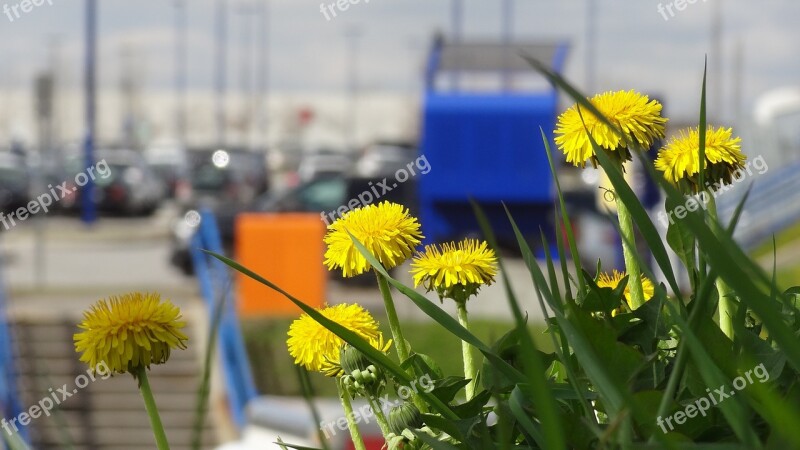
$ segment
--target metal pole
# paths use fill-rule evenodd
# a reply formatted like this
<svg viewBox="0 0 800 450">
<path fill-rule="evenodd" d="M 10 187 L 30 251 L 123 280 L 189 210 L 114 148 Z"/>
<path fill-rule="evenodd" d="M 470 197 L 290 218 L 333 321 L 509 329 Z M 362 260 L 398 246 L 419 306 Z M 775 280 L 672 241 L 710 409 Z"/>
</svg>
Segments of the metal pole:
<svg viewBox="0 0 800 450">
<path fill-rule="evenodd" d="M 252 62 L 254 48 L 253 31 L 253 14 L 254 10 L 243 5 L 239 11 L 241 18 L 241 24 L 240 61 L 240 94 L 242 97 L 241 112 L 242 116 L 242 134 L 244 147 L 251 149 L 251 134 L 254 108 L 253 103 Z"/>
<path fill-rule="evenodd" d="M 269 0 L 263 0 L 261 4 L 261 21 L 259 33 L 259 50 L 257 79 L 259 104 L 258 112 L 259 116 L 259 128 L 261 135 L 261 150 L 266 151 L 268 143 L 268 80 L 269 74 L 268 70 L 269 58 L 269 43 L 268 39 L 269 17 Z"/>
<path fill-rule="evenodd" d="M 217 0 L 216 31 L 216 70 L 215 74 L 216 82 L 216 111 L 217 141 L 219 145 L 224 146 L 226 142 L 226 107 L 225 103 L 226 87 L 227 55 L 227 0 Z"/>
<path fill-rule="evenodd" d="M 592 96 L 596 88 L 596 43 L 597 41 L 596 36 L 597 32 L 596 28 L 597 16 L 597 0 L 587 0 L 587 8 L 585 45 L 586 57 L 585 80 L 587 93 Z"/>
<path fill-rule="evenodd" d="M 85 19 L 86 23 L 85 50 L 85 89 L 86 103 L 85 107 L 86 133 L 84 150 L 85 154 L 85 168 L 93 167 L 95 163 L 94 156 L 96 125 L 96 74 L 97 4 L 97 0 L 86 0 L 86 14 Z M 81 219 L 87 225 L 96 222 L 97 216 L 94 195 L 94 183 L 91 177 L 87 177 L 87 182 L 81 189 Z"/>
<path fill-rule="evenodd" d="M 512 74 L 509 66 L 511 62 L 508 58 L 511 58 L 511 49 L 513 38 L 513 17 L 514 5 L 513 0 L 503 0 L 502 25 L 503 29 L 502 32 L 504 48 L 506 58 L 503 76 L 503 88 L 506 92 L 511 91 L 512 85 Z"/>
<path fill-rule="evenodd" d="M 711 88 L 709 117 L 715 120 L 720 120 L 722 112 L 723 73 L 722 60 L 723 62 L 722 47 L 723 19 L 722 14 L 721 2 L 715 2 L 714 10 L 711 27 L 711 45 L 710 66 L 710 72 L 713 76 L 709 78 Z"/>
<path fill-rule="evenodd" d="M 462 0 L 452 0 L 451 9 L 451 25 L 454 45 L 455 43 L 458 53 L 460 51 L 458 46 L 462 43 L 463 35 L 463 5 Z M 452 88 L 454 91 L 458 91 L 460 86 L 460 82 L 459 78 L 460 72 L 457 67 L 452 73 Z M 456 62 L 458 66 L 458 59 Z"/>
<path fill-rule="evenodd" d="M 185 0 L 175 0 L 175 106 L 175 120 L 176 134 L 181 145 L 185 145 L 187 136 L 186 97 L 187 91 L 187 71 L 186 50 L 187 12 Z"/>
<path fill-rule="evenodd" d="M 349 105 L 347 131 L 347 144 L 349 147 L 348 151 L 355 151 L 356 147 L 357 131 L 357 116 L 358 86 L 358 40 L 360 36 L 360 32 L 357 28 L 353 27 L 348 29 L 345 36 L 348 41 L 348 79 Z"/>
</svg>

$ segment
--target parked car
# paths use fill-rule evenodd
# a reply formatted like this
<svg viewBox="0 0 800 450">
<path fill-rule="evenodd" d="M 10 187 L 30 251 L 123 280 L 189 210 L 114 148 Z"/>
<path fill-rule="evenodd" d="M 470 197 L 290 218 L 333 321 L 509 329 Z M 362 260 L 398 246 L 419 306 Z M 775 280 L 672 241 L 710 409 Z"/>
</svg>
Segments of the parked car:
<svg viewBox="0 0 800 450">
<path fill-rule="evenodd" d="M 233 247 L 236 217 L 243 212 L 278 213 L 301 212 L 319 214 L 320 219 L 327 224 L 338 218 L 342 207 L 347 208 L 352 199 L 366 198 L 364 193 L 370 193 L 373 185 L 381 180 L 376 178 L 344 177 L 340 175 L 319 176 L 319 177 L 291 188 L 264 194 L 248 205 L 231 207 L 232 203 L 224 207 L 211 208 L 215 213 L 224 247 L 229 250 Z M 199 223 L 191 219 L 196 217 L 197 210 L 188 212 L 175 223 L 172 229 L 172 242 L 171 263 L 188 276 L 194 272 L 189 251 L 191 239 Z M 370 203 L 385 200 L 401 203 L 415 211 L 415 195 L 416 187 L 414 183 L 405 183 L 380 198 L 372 196 Z M 375 282 L 373 278 L 366 274 L 347 281 L 357 284 Z"/>
<path fill-rule="evenodd" d="M 30 176 L 24 158 L 18 154 L 4 152 L 0 154 L 0 210 L 7 213 L 20 207 L 25 206 L 29 199 L 30 191 Z"/>
<path fill-rule="evenodd" d="M 189 152 L 189 176 L 191 184 L 191 199 L 172 225 L 172 242 L 171 263 L 187 274 L 192 273 L 189 251 L 189 244 L 196 225 L 192 220 L 184 220 L 204 208 L 210 209 L 214 213 L 218 220 L 221 237 L 224 243 L 228 245 L 233 242 L 233 225 L 236 215 L 251 208 L 258 195 L 262 195 L 268 191 L 269 180 L 266 168 L 266 161 L 263 154 L 231 149 L 211 149 L 196 149 Z"/>
<path fill-rule="evenodd" d="M 104 212 L 132 215 L 151 215 L 160 205 L 166 194 L 166 188 L 159 177 L 146 162 L 140 153 L 125 149 L 103 149 L 95 152 L 95 160 L 99 162 L 104 160 L 108 167 L 108 176 L 96 175 L 94 180 L 95 188 L 94 194 L 98 210 Z M 76 189 L 75 176 L 87 170 L 83 156 L 79 154 L 73 154 L 66 158 L 63 180 L 67 181 L 68 190 Z M 76 210 L 80 207 L 80 196 L 81 190 L 77 189 L 66 204 L 69 209 Z"/>
<path fill-rule="evenodd" d="M 301 182 L 308 182 L 320 177 L 342 176 L 348 173 L 353 167 L 353 159 L 348 155 L 339 151 L 327 150 L 322 150 L 305 155 L 302 159 L 298 170 L 298 174 Z"/>
<path fill-rule="evenodd" d="M 156 173 L 165 185 L 167 190 L 167 197 L 187 202 L 190 194 L 189 175 L 189 164 L 187 152 L 184 146 L 176 142 L 165 141 L 161 141 L 153 144 L 145 150 L 144 155 L 147 162 Z"/>
<path fill-rule="evenodd" d="M 380 177 L 393 176 L 399 169 L 404 169 L 409 162 L 413 162 L 417 155 L 417 147 L 410 143 L 398 142 L 379 142 L 370 145 L 365 148 L 364 152 L 357 162 L 355 168 L 356 175 L 362 177 Z"/>
</svg>

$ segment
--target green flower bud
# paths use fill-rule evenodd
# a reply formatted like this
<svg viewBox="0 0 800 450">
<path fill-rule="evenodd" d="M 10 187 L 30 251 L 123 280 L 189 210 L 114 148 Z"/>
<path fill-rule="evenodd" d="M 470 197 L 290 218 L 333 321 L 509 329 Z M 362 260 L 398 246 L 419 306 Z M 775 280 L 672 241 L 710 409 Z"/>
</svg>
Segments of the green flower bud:
<svg viewBox="0 0 800 450">
<path fill-rule="evenodd" d="M 392 409 L 389 414 L 388 421 L 390 430 L 397 435 L 403 435 L 403 432 L 408 429 L 417 429 L 424 426 L 422 416 L 418 408 L 413 403 L 407 402 Z"/>
<path fill-rule="evenodd" d="M 372 363 L 358 350 L 356 348 L 349 345 L 344 345 L 340 351 L 340 365 L 346 374 L 351 374 L 355 371 L 365 371 Z"/>
</svg>

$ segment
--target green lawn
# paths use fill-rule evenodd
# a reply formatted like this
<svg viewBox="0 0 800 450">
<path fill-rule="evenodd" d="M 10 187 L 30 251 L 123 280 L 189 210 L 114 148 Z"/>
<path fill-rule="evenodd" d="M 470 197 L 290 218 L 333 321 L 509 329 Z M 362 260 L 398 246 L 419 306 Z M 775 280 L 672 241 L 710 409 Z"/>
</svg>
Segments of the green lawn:
<svg viewBox="0 0 800 450">
<path fill-rule="evenodd" d="M 261 394 L 282 395 L 297 395 L 301 393 L 295 368 L 286 348 L 286 334 L 291 320 L 251 320 L 243 322 L 244 335 L 256 383 Z M 463 374 L 460 342 L 439 325 L 433 322 L 403 323 L 403 332 L 413 349 L 431 356 L 441 367 L 445 374 L 452 375 Z M 484 342 L 491 343 L 507 332 L 513 325 L 509 322 L 482 320 L 472 320 L 471 331 Z M 335 386 L 332 381 L 319 374 L 312 374 L 311 378 L 315 391 L 319 395 L 335 395 Z M 540 349 L 548 351 L 552 348 L 550 338 L 542 332 L 542 326 L 531 329 Z M 378 318 L 381 322 L 384 333 L 388 338 L 391 334 L 384 318 Z M 396 356 L 392 350 L 391 355 Z"/>
</svg>

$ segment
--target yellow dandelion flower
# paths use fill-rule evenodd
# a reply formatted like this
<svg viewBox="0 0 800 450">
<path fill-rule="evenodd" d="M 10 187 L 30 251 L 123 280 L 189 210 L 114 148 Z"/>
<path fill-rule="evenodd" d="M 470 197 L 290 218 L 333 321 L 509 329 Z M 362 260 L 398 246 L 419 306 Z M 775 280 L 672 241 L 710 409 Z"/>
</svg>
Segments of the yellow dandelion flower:
<svg viewBox="0 0 800 450">
<path fill-rule="evenodd" d="M 409 215 L 407 208 L 399 204 L 384 201 L 378 205 L 370 205 L 349 212 L 329 226 L 324 241 L 328 245 L 324 263 L 330 270 L 341 269 L 345 278 L 361 274 L 371 269 L 371 265 L 358 250 L 348 234 L 348 231 L 365 246 L 387 270 L 407 261 L 423 237 L 420 231 L 420 225 L 416 218 Z"/>
<path fill-rule="evenodd" d="M 189 339 L 181 330 L 187 324 L 181 320 L 181 311 L 168 300 L 162 302 L 159 294 L 135 292 L 99 301 L 84 313 L 83 321 L 77 326 L 84 331 L 73 335 L 76 352 L 83 353 L 79 359 L 93 368 L 104 362 L 112 372 L 121 373 L 129 372 L 135 374 L 140 367 L 149 368 L 150 364 L 161 364 L 167 361 L 173 348 L 186 349 L 185 341 Z"/>
<path fill-rule="evenodd" d="M 462 301 L 477 293 L 478 288 L 483 285 L 492 285 L 497 272 L 497 259 L 493 250 L 489 248 L 486 242 L 482 242 L 472 239 L 466 239 L 457 243 L 447 243 L 440 246 L 430 245 L 426 246 L 424 252 L 417 254 L 414 258 L 411 271 L 414 280 L 415 288 L 421 284 L 429 291 L 436 289 L 441 297 Z"/>
<path fill-rule="evenodd" d="M 344 343 L 342 339 L 320 324 L 309 315 L 303 314 L 289 326 L 287 345 L 290 355 L 294 358 L 294 362 L 310 371 L 321 372 L 326 375 L 333 376 L 340 374 L 340 370 L 335 370 L 339 367 L 340 350 Z M 374 347 L 382 351 L 388 348 L 379 329 L 379 325 L 369 312 L 357 304 L 340 304 L 334 306 L 326 307 L 319 310 L 322 315 L 355 333 L 367 341 Z"/>
<path fill-rule="evenodd" d="M 585 167 L 586 161 L 590 160 L 595 167 L 597 162 L 592 145 L 588 137 L 587 130 L 599 146 L 608 151 L 609 156 L 620 161 L 632 160 L 630 151 L 627 147 L 627 142 L 636 142 L 645 150 L 649 149 L 656 140 L 664 137 L 666 118 L 661 117 L 662 104 L 655 100 L 650 100 L 648 96 L 631 91 L 606 92 L 595 96 L 588 100 L 605 117 L 627 135 L 625 140 L 612 129 L 584 108 L 579 109 L 577 104 L 572 106 L 559 116 L 555 132 L 555 142 L 559 149 L 565 154 L 567 162 L 579 167 Z"/>
<path fill-rule="evenodd" d="M 628 275 L 626 273 L 613 270 L 612 274 L 604 273 L 600 274 L 596 283 L 598 287 L 607 287 L 615 289 L 623 278 Z M 644 301 L 648 301 L 654 296 L 654 285 L 648 278 L 643 275 L 641 277 L 644 296 Z M 624 293 L 624 297 L 629 308 L 633 310 L 631 303 L 630 283 L 625 288 Z M 621 310 L 616 310 L 611 314 L 615 315 Z"/>
<path fill-rule="evenodd" d="M 659 153 L 655 163 L 656 169 L 664 173 L 665 178 L 676 185 L 682 180 L 686 180 L 694 192 L 701 190 L 699 186 L 699 145 L 700 139 L 699 126 L 695 128 L 681 131 L 679 135 L 672 138 L 669 142 Z M 730 184 L 734 173 L 738 170 L 743 169 L 743 165 L 747 158 L 741 151 L 741 139 L 738 137 L 732 138 L 732 128 L 727 128 L 708 126 L 706 132 L 705 165 L 707 185 L 714 183 Z"/>
</svg>

